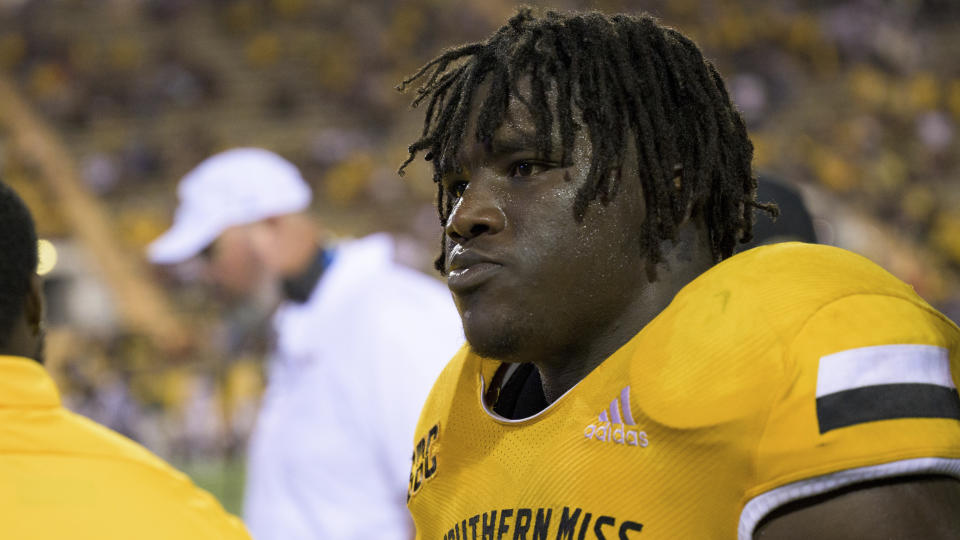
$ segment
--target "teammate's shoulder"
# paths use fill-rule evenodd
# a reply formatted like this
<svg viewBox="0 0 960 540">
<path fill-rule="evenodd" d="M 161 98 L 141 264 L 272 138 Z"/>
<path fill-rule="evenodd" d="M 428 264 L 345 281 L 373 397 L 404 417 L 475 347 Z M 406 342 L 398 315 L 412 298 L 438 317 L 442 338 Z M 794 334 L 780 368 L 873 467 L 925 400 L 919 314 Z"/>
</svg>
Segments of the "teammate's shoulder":
<svg viewBox="0 0 960 540">
<path fill-rule="evenodd" d="M 100 487 L 102 499 L 113 501 L 114 507 L 124 514 L 115 524 L 118 530 L 128 530 L 137 526 L 135 522 L 166 515 L 164 524 L 143 538 L 161 537 L 166 532 L 180 534 L 179 538 L 197 538 L 250 539 L 244 526 L 237 518 L 227 513 L 212 495 L 195 485 L 188 476 L 173 467 L 143 446 L 108 428 L 67 410 L 59 409 L 43 429 L 33 429 L 33 434 L 43 445 L 34 447 L 30 453 L 46 456 L 56 455 L 67 459 L 51 466 L 71 470 L 70 481 L 85 484 L 92 481 Z"/>
<path fill-rule="evenodd" d="M 61 421 L 57 423 L 56 431 L 63 447 L 62 452 L 73 454 L 77 457 L 111 461 L 145 467 L 164 475 L 184 476 L 143 446 L 121 434 L 83 416 L 64 409 L 60 413 Z"/>
</svg>

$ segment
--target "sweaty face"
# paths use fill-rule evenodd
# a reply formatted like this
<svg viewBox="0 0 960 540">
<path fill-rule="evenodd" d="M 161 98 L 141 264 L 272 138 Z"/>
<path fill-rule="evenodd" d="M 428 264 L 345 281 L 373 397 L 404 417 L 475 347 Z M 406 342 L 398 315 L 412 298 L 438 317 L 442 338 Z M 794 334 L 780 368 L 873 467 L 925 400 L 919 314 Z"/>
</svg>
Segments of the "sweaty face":
<svg viewBox="0 0 960 540">
<path fill-rule="evenodd" d="M 591 151 L 585 128 L 579 129 L 569 164 L 561 164 L 559 137 L 554 133 L 551 155 L 537 155 L 532 118 L 525 105 L 514 99 L 489 149 L 474 138 L 478 106 L 486 88 L 479 88 L 459 159 L 462 170 L 447 172 L 443 178 L 444 189 L 455 201 L 446 226 L 448 284 L 460 313 L 468 341 L 479 355 L 506 361 L 529 361 L 579 353 L 600 337 L 617 328 L 628 305 L 646 284 L 638 231 L 643 218 L 643 206 L 635 171 L 621 171 L 623 184 L 617 196 L 606 205 L 591 201 L 583 221 L 575 221 L 573 209 L 578 190 L 588 179 Z"/>
</svg>

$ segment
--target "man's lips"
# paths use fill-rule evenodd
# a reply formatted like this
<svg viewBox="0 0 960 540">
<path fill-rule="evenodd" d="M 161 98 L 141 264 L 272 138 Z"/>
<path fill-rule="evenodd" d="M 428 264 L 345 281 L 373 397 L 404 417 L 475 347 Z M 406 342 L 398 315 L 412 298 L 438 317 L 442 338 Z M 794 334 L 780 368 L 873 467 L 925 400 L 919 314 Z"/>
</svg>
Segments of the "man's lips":
<svg viewBox="0 0 960 540">
<path fill-rule="evenodd" d="M 469 291 L 481 285 L 493 277 L 503 265 L 487 255 L 471 250 L 456 246 L 452 249 L 448 267 L 448 286 L 453 293 L 460 294 Z"/>
</svg>

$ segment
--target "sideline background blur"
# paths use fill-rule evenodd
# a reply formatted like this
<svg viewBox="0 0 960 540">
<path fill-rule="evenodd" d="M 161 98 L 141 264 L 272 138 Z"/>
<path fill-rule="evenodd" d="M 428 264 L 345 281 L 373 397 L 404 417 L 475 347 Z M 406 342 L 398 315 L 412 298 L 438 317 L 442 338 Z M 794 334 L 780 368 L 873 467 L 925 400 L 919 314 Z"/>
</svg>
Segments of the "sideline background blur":
<svg viewBox="0 0 960 540">
<path fill-rule="evenodd" d="M 46 282 L 51 326 L 49 363 L 70 407 L 138 440 L 192 474 L 237 513 L 242 489 L 242 455 L 262 386 L 261 367 L 269 336 L 265 306 L 250 303 L 221 308 L 199 288 L 181 282 L 197 270 L 188 265 L 168 274 L 143 263 L 144 247 L 170 224 L 177 180 L 204 157 L 232 146 L 251 145 L 272 149 L 299 165 L 316 192 L 316 209 L 336 232 L 352 236 L 386 228 L 403 238 L 405 258 L 429 269 L 438 234 L 429 170 L 419 160 L 403 180 L 394 173 L 420 128 L 421 114 L 408 111 L 409 96 L 395 92 L 395 84 L 445 47 L 486 37 L 516 11 L 514 2 L 496 0 L 449 2 L 434 0 L 345 2 L 330 0 L 0 0 L 0 175 L 22 195 L 33 210 L 42 236 L 53 241 L 59 261 Z M 549 7 L 651 12 L 695 39 L 718 66 L 746 119 L 756 148 L 755 168 L 801 188 L 810 206 L 822 241 L 863 253 L 908 282 L 956 321 L 960 316 L 960 62 L 960 3 L 949 0 L 673 0 L 580 2 L 556 0 Z"/>
</svg>

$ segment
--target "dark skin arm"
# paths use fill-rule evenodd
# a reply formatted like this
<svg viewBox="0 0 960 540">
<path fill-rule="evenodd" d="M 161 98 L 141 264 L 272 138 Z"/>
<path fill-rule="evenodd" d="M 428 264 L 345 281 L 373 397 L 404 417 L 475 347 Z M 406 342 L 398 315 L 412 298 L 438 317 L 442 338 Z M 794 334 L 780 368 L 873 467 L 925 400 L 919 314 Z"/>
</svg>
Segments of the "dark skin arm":
<svg viewBox="0 0 960 540">
<path fill-rule="evenodd" d="M 960 480 L 940 476 L 915 476 L 862 484 L 788 505 L 777 510 L 761 522 L 754 534 L 754 540 L 841 540 L 864 539 L 903 540 L 960 540 Z"/>
</svg>

